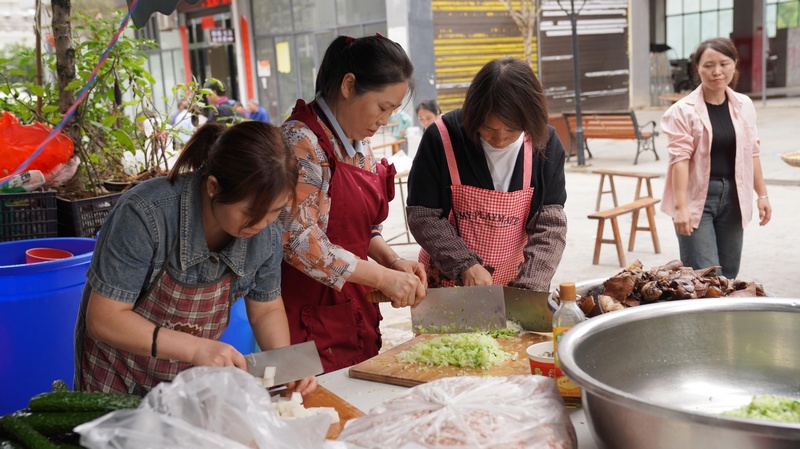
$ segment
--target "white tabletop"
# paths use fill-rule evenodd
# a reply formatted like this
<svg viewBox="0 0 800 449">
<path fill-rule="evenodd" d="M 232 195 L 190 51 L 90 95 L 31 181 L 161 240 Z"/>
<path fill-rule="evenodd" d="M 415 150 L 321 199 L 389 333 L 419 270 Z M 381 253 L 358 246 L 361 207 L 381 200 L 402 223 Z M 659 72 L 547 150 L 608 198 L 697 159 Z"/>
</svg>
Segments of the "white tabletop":
<svg viewBox="0 0 800 449">
<path fill-rule="evenodd" d="M 319 376 L 320 384 L 346 401 L 366 413 L 374 407 L 380 404 L 386 399 L 407 389 L 403 387 L 381 383 L 349 378 L 347 368 Z M 583 409 L 570 409 L 570 417 L 576 431 L 579 449 L 598 449 L 587 423 Z"/>
</svg>

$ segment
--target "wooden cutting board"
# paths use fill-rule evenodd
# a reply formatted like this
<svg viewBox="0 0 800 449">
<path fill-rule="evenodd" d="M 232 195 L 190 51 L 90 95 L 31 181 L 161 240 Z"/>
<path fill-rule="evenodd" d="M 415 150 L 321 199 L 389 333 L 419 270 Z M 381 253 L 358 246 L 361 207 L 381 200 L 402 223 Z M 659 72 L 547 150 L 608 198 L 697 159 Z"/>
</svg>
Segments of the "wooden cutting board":
<svg viewBox="0 0 800 449">
<path fill-rule="evenodd" d="M 450 366 L 442 367 L 401 363 L 396 361 L 396 355 L 418 343 L 439 336 L 435 334 L 426 334 L 420 335 L 377 356 L 354 366 L 349 369 L 349 376 L 353 378 L 410 387 L 442 378 L 463 375 L 482 375 L 505 376 L 531 373 L 530 367 L 526 351 L 527 347 L 535 343 L 552 340 L 552 334 L 525 333 L 513 338 L 499 338 L 498 341 L 504 351 L 517 354 L 517 360 L 508 360 L 502 364 L 486 370 L 478 368 L 466 368 Z"/>
<path fill-rule="evenodd" d="M 340 422 L 331 425 L 326 436 L 327 439 L 336 439 L 343 429 L 347 421 L 366 415 L 365 413 L 324 387 L 319 385 L 314 391 L 303 398 L 303 404 L 306 408 L 315 407 L 334 407 L 339 414 Z"/>
</svg>

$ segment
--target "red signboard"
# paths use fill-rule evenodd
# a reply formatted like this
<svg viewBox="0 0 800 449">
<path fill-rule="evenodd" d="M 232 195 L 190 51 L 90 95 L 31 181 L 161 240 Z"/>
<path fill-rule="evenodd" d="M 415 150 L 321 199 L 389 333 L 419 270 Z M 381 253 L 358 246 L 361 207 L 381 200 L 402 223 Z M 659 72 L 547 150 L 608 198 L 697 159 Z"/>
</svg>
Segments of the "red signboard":
<svg viewBox="0 0 800 449">
<path fill-rule="evenodd" d="M 232 3 L 232 0 L 203 0 L 195 5 L 189 4 L 185 2 L 178 3 L 177 7 L 177 11 L 180 12 L 192 11 L 229 5 Z"/>
</svg>

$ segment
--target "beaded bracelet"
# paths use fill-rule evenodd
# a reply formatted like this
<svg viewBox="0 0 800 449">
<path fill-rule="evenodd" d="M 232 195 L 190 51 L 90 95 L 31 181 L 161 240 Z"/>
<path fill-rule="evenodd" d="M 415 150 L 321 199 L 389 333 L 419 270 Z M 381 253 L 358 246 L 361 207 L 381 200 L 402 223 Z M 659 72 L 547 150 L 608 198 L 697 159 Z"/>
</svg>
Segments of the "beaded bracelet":
<svg viewBox="0 0 800 449">
<path fill-rule="evenodd" d="M 401 257 L 397 257 L 397 258 L 393 260 L 390 264 L 388 268 L 393 269 L 394 264 L 399 261 L 401 260 L 405 260 Z"/>
</svg>

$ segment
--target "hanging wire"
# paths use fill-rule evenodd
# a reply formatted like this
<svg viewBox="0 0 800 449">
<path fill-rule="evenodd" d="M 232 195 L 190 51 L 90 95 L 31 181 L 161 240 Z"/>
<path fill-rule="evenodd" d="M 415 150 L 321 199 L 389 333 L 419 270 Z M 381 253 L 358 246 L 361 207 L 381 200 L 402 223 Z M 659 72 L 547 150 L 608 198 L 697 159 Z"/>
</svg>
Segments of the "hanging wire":
<svg viewBox="0 0 800 449">
<path fill-rule="evenodd" d="M 73 105 L 67 111 L 63 119 L 49 134 L 36 150 L 9 175 L 0 179 L 0 188 L 5 186 L 12 177 L 22 172 L 40 155 L 47 145 L 59 132 L 71 118 L 80 104 L 88 94 L 88 90 L 94 82 L 100 69 L 102 68 L 115 44 L 125 28 L 137 5 L 138 0 L 132 0 L 129 6 L 129 10 L 123 19 L 118 29 L 106 49 L 102 54 L 98 63 L 93 70 L 87 83 L 81 90 Z"/>
</svg>

